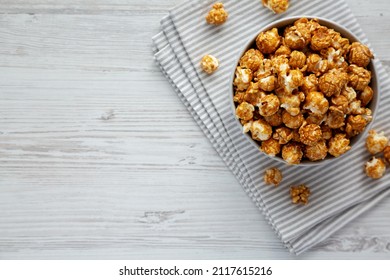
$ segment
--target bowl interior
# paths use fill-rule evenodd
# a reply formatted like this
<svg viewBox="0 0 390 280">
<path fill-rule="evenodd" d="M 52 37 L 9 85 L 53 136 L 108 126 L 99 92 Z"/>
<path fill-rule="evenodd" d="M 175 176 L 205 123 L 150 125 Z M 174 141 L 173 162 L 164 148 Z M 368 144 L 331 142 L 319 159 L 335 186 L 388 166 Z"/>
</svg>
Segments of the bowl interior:
<svg viewBox="0 0 390 280">
<path fill-rule="evenodd" d="M 235 70 L 241 58 L 247 50 L 255 45 L 256 38 L 259 33 L 266 31 L 275 27 L 278 28 L 283 28 L 294 23 L 297 20 L 301 18 L 314 19 L 314 18 L 318 19 L 320 24 L 339 32 L 342 36 L 349 39 L 351 43 L 360 41 L 354 34 L 344 27 L 330 20 L 318 17 L 302 16 L 297 17 L 289 17 L 270 23 L 259 30 L 255 37 L 250 39 L 244 46 L 238 57 L 234 66 L 230 80 L 231 94 L 231 107 L 235 116 L 235 104 L 233 100 L 234 93 L 233 82 L 235 75 Z M 368 106 L 365 106 L 372 110 L 373 121 L 367 125 L 363 133 L 360 134 L 351 138 L 351 150 L 337 158 L 328 156 L 323 160 L 314 162 L 304 159 L 298 166 L 311 166 L 328 163 L 331 161 L 337 160 L 350 153 L 358 143 L 364 139 L 372 124 L 375 119 L 380 93 L 380 88 L 378 84 L 376 65 L 376 60 L 373 58 L 367 68 L 372 73 L 372 79 L 370 85 L 374 92 L 374 97 Z M 245 136 L 251 144 L 258 148 L 259 148 L 259 144 L 254 140 L 253 140 L 249 134 L 245 134 Z M 260 151 L 259 152 L 279 162 L 287 164 L 280 156 L 272 157 Z M 242 126 L 238 119 L 236 124 L 242 127 Z"/>
</svg>

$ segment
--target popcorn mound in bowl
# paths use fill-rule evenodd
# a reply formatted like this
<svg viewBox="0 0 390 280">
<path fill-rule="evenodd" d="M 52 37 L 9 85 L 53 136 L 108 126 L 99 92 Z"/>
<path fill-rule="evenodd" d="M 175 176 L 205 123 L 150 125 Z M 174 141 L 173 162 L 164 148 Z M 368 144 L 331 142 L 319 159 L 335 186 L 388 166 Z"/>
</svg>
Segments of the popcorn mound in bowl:
<svg viewBox="0 0 390 280">
<path fill-rule="evenodd" d="M 249 133 L 254 141 L 258 143 L 261 151 L 271 156 L 280 156 L 289 164 L 300 164 L 303 160 L 320 161 L 328 157 L 339 157 L 351 149 L 351 139 L 363 132 L 372 119 L 372 112 L 368 107 L 375 93 L 371 87 L 371 73 L 367 68 L 373 56 L 368 47 L 358 42 L 353 43 L 334 30 L 320 24 L 318 20 L 302 18 L 283 28 L 275 28 L 259 33 L 255 42 L 242 56 L 236 69 L 233 85 L 236 116 L 243 126 L 244 133 Z"/>
</svg>

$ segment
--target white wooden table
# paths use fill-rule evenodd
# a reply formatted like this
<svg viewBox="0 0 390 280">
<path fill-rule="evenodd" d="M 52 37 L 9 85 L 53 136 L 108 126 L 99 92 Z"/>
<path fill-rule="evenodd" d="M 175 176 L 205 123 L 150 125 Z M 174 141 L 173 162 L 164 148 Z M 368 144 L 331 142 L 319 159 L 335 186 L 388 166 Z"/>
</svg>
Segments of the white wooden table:
<svg viewBox="0 0 390 280">
<path fill-rule="evenodd" d="M 287 252 L 233 176 L 218 156 L 179 100 L 154 63 L 151 48 L 151 37 L 158 31 L 159 21 L 169 9 L 185 0 L 0 0 L 0 259 L 172 259 L 213 259 L 296 258 Z M 390 204 L 387 200 L 331 238 L 327 243 L 300 257 L 304 259 L 390 258 Z M 377 55 L 386 65 L 390 67 L 390 4 L 389 0 L 366 1 L 347 0 L 368 36 Z"/>
</svg>

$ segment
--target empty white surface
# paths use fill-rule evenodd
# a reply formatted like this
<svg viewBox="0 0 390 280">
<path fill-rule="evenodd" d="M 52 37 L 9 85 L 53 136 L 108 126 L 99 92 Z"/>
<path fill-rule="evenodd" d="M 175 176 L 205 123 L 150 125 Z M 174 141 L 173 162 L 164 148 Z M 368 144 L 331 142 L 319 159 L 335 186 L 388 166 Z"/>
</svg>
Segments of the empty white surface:
<svg viewBox="0 0 390 280">
<path fill-rule="evenodd" d="M 158 32 L 159 22 L 169 9 L 185 0 L 72 0 L 68 1 L 48 0 L 0 0 L 0 259 L 211 259 L 296 258 L 285 249 L 196 125 L 154 63 L 151 48 L 151 37 Z M 390 204 L 388 200 L 382 202 L 378 207 L 355 221 L 324 244 L 298 258 L 302 259 L 327 258 L 334 259 L 351 258 L 355 259 L 390 258 Z M 348 1 L 363 29 L 367 34 L 377 55 L 386 65 L 390 65 L 390 5 L 388 1 Z"/>
</svg>

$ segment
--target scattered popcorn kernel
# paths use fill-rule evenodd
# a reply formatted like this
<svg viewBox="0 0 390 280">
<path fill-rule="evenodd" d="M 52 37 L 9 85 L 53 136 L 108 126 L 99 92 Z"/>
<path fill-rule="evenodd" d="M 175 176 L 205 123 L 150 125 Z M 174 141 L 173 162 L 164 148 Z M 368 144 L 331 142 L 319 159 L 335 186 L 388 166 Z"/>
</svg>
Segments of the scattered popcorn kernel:
<svg viewBox="0 0 390 280">
<path fill-rule="evenodd" d="M 318 79 L 314 74 L 310 74 L 309 76 L 304 77 L 304 81 L 302 86 L 301 88 L 306 94 L 313 91 L 317 91 L 319 90 L 318 85 Z"/>
<path fill-rule="evenodd" d="M 312 146 L 322 139 L 322 131 L 320 126 L 315 124 L 303 124 L 299 129 L 300 138 L 301 142 L 302 143 L 308 146 Z"/>
<path fill-rule="evenodd" d="M 343 127 L 345 124 L 345 116 L 344 112 L 337 108 L 338 107 L 330 106 L 330 108 L 329 108 L 326 120 L 326 125 L 333 129 L 337 129 Z"/>
<path fill-rule="evenodd" d="M 390 164 L 390 146 L 388 146 L 384 149 L 383 154 L 384 158 L 386 162 Z"/>
<path fill-rule="evenodd" d="M 321 92 L 315 91 L 311 91 L 306 94 L 306 99 L 303 108 L 310 111 L 315 114 L 319 114 L 321 115 L 326 114 L 329 108 L 329 103 L 328 101 Z"/>
<path fill-rule="evenodd" d="M 285 43 L 290 49 L 295 50 L 300 50 L 304 48 L 308 45 L 309 41 L 300 33 L 296 26 L 290 26 L 285 29 L 284 34 Z"/>
<path fill-rule="evenodd" d="M 284 12 L 288 9 L 289 5 L 289 1 L 287 0 L 262 0 L 263 5 L 275 13 L 279 14 Z"/>
<path fill-rule="evenodd" d="M 252 135 L 252 137 L 254 140 L 261 141 L 265 141 L 271 138 L 272 134 L 273 133 L 272 128 L 265 120 L 260 119 L 255 121 L 254 121 L 250 130 Z"/>
<path fill-rule="evenodd" d="M 369 116 L 357 115 L 355 116 L 351 115 L 347 117 L 347 122 L 345 130 L 349 138 L 350 138 L 359 134 L 362 133 L 368 124 L 372 119 L 373 118 Z"/>
<path fill-rule="evenodd" d="M 240 68 L 242 67 L 237 67 L 235 75 L 234 84 L 237 88 L 238 91 L 242 91 L 247 90 L 252 80 L 253 76 L 252 72 L 250 69 Z"/>
<path fill-rule="evenodd" d="M 324 140 L 328 140 L 332 138 L 333 134 L 333 133 L 332 129 L 328 126 L 326 125 L 322 125 L 321 127 L 323 138 Z"/>
<path fill-rule="evenodd" d="M 271 185 L 278 186 L 281 182 L 283 178 L 282 173 L 279 169 L 275 168 L 271 168 L 271 169 L 266 170 L 263 178 L 265 183 Z"/>
<path fill-rule="evenodd" d="M 224 4 L 219 2 L 214 4 L 212 9 L 211 9 L 206 17 L 206 19 L 207 23 L 215 25 L 220 25 L 226 22 L 228 18 L 228 14 L 224 8 Z"/>
<path fill-rule="evenodd" d="M 372 53 L 368 47 L 358 42 L 354 42 L 351 46 L 348 58 L 350 63 L 356 65 L 360 67 L 367 67 L 370 62 L 374 57 Z"/>
<path fill-rule="evenodd" d="M 271 126 L 276 127 L 281 126 L 283 124 L 282 117 L 282 110 L 279 109 L 276 113 L 270 116 L 265 116 L 264 118 Z"/>
<path fill-rule="evenodd" d="M 313 32 L 313 34 L 311 40 L 311 49 L 315 51 L 319 51 L 325 48 L 331 47 L 330 46 L 332 42 L 332 37 L 330 31 L 327 27 L 322 26 Z"/>
<path fill-rule="evenodd" d="M 282 45 L 275 51 L 275 55 L 278 56 L 280 56 L 285 55 L 283 56 L 289 57 L 291 54 L 291 50 L 288 46 L 284 45 Z"/>
<path fill-rule="evenodd" d="M 285 110 L 282 114 L 282 120 L 286 127 L 293 129 L 297 129 L 303 124 L 304 118 L 302 113 L 297 114 L 299 115 L 293 116 L 286 111 Z"/>
<path fill-rule="evenodd" d="M 217 58 L 211 55 L 206 55 L 202 58 L 201 63 L 201 67 L 203 71 L 209 74 L 211 74 L 215 72 L 218 68 L 219 66 L 219 62 Z"/>
<path fill-rule="evenodd" d="M 273 137 L 273 139 L 277 140 L 279 144 L 283 145 L 288 143 L 288 142 L 292 140 L 293 136 L 293 134 L 292 130 L 286 127 L 282 127 L 276 129 L 272 137 Z"/>
<path fill-rule="evenodd" d="M 272 94 L 267 94 L 269 95 L 266 95 L 262 98 L 261 99 L 258 105 L 260 115 L 269 117 L 277 113 L 279 109 L 280 105 L 280 103 L 279 99 L 276 95 Z"/>
<path fill-rule="evenodd" d="M 363 91 L 359 94 L 358 98 L 361 102 L 362 107 L 363 106 L 367 106 L 371 101 L 373 97 L 374 93 L 373 89 L 369 86 L 366 86 Z"/>
<path fill-rule="evenodd" d="M 389 143 L 389 139 L 385 136 L 384 132 L 378 133 L 374 130 L 370 130 L 368 136 L 366 140 L 366 147 L 369 152 L 373 155 L 377 154 L 381 152 L 386 148 Z"/>
<path fill-rule="evenodd" d="M 383 159 L 373 157 L 371 160 L 366 163 L 365 168 L 365 172 L 367 176 L 373 179 L 379 179 L 383 177 L 385 173 L 386 169 L 386 165 Z"/>
<path fill-rule="evenodd" d="M 246 68 L 252 70 L 252 72 L 256 72 L 259 68 L 264 58 L 263 54 L 258 50 L 256 49 L 250 49 L 244 54 L 239 63 L 242 68 Z"/>
<path fill-rule="evenodd" d="M 294 50 L 291 54 L 289 61 L 289 64 L 292 69 L 303 69 L 306 64 L 306 55 L 302 52 Z"/>
<path fill-rule="evenodd" d="M 297 143 L 296 143 L 291 142 L 283 146 L 282 151 L 282 157 L 287 163 L 292 165 L 299 164 L 301 161 L 303 156 L 303 152 L 301 146 Z"/>
<path fill-rule="evenodd" d="M 350 65 L 348 68 L 349 79 L 349 83 L 351 87 L 358 91 L 362 91 L 363 90 L 367 87 L 371 80 L 371 72 L 366 69 L 365 68 L 354 65 Z"/>
<path fill-rule="evenodd" d="M 258 80 L 259 86 L 259 88 L 263 90 L 264 91 L 270 92 L 274 90 L 277 83 L 277 80 L 275 76 L 271 75 L 271 76 L 266 77 Z"/>
<path fill-rule="evenodd" d="M 270 156 L 274 157 L 279 154 L 281 150 L 281 146 L 278 141 L 272 138 L 262 142 L 260 150 Z"/>
<path fill-rule="evenodd" d="M 309 197 L 311 193 L 309 188 L 304 185 L 299 185 L 301 186 L 292 186 L 290 189 L 290 193 L 293 205 L 294 204 L 300 204 L 307 205 L 309 201 Z"/>
<path fill-rule="evenodd" d="M 344 154 L 351 149 L 350 144 L 350 140 L 346 138 L 346 135 L 344 134 L 336 134 L 335 136 L 330 139 L 328 144 L 329 146 L 329 154 L 330 154 L 335 157 L 338 157 Z"/>
<path fill-rule="evenodd" d="M 339 95 L 347 83 L 348 81 L 348 77 L 347 73 L 337 69 L 333 69 L 321 76 L 319 80 L 319 87 L 322 93 L 323 93 L 328 97 L 330 97 L 334 95 Z"/>
<path fill-rule="evenodd" d="M 255 109 L 253 105 L 246 102 L 242 102 L 236 109 L 236 116 L 240 119 L 246 121 L 248 121 L 252 119 L 253 117 L 253 113 Z"/>
<path fill-rule="evenodd" d="M 313 53 L 315 54 L 310 54 L 307 58 L 307 71 L 313 73 L 317 76 L 319 76 L 326 72 L 328 69 L 328 62 L 327 60 L 323 60 L 321 56 L 317 54 Z"/>
<path fill-rule="evenodd" d="M 323 139 L 319 141 L 314 145 L 310 146 L 305 146 L 305 150 L 304 153 L 305 157 L 309 159 L 311 161 L 317 161 L 324 160 L 326 157 L 328 153 L 328 149 L 326 143 L 327 142 Z"/>
<path fill-rule="evenodd" d="M 274 29 L 265 32 L 261 32 L 258 36 L 256 40 L 256 44 L 258 48 L 261 52 L 265 54 L 269 54 L 275 52 L 276 50 L 279 46 L 281 42 L 281 39 L 278 33 L 278 29 L 276 28 L 272 28 Z"/>
</svg>

